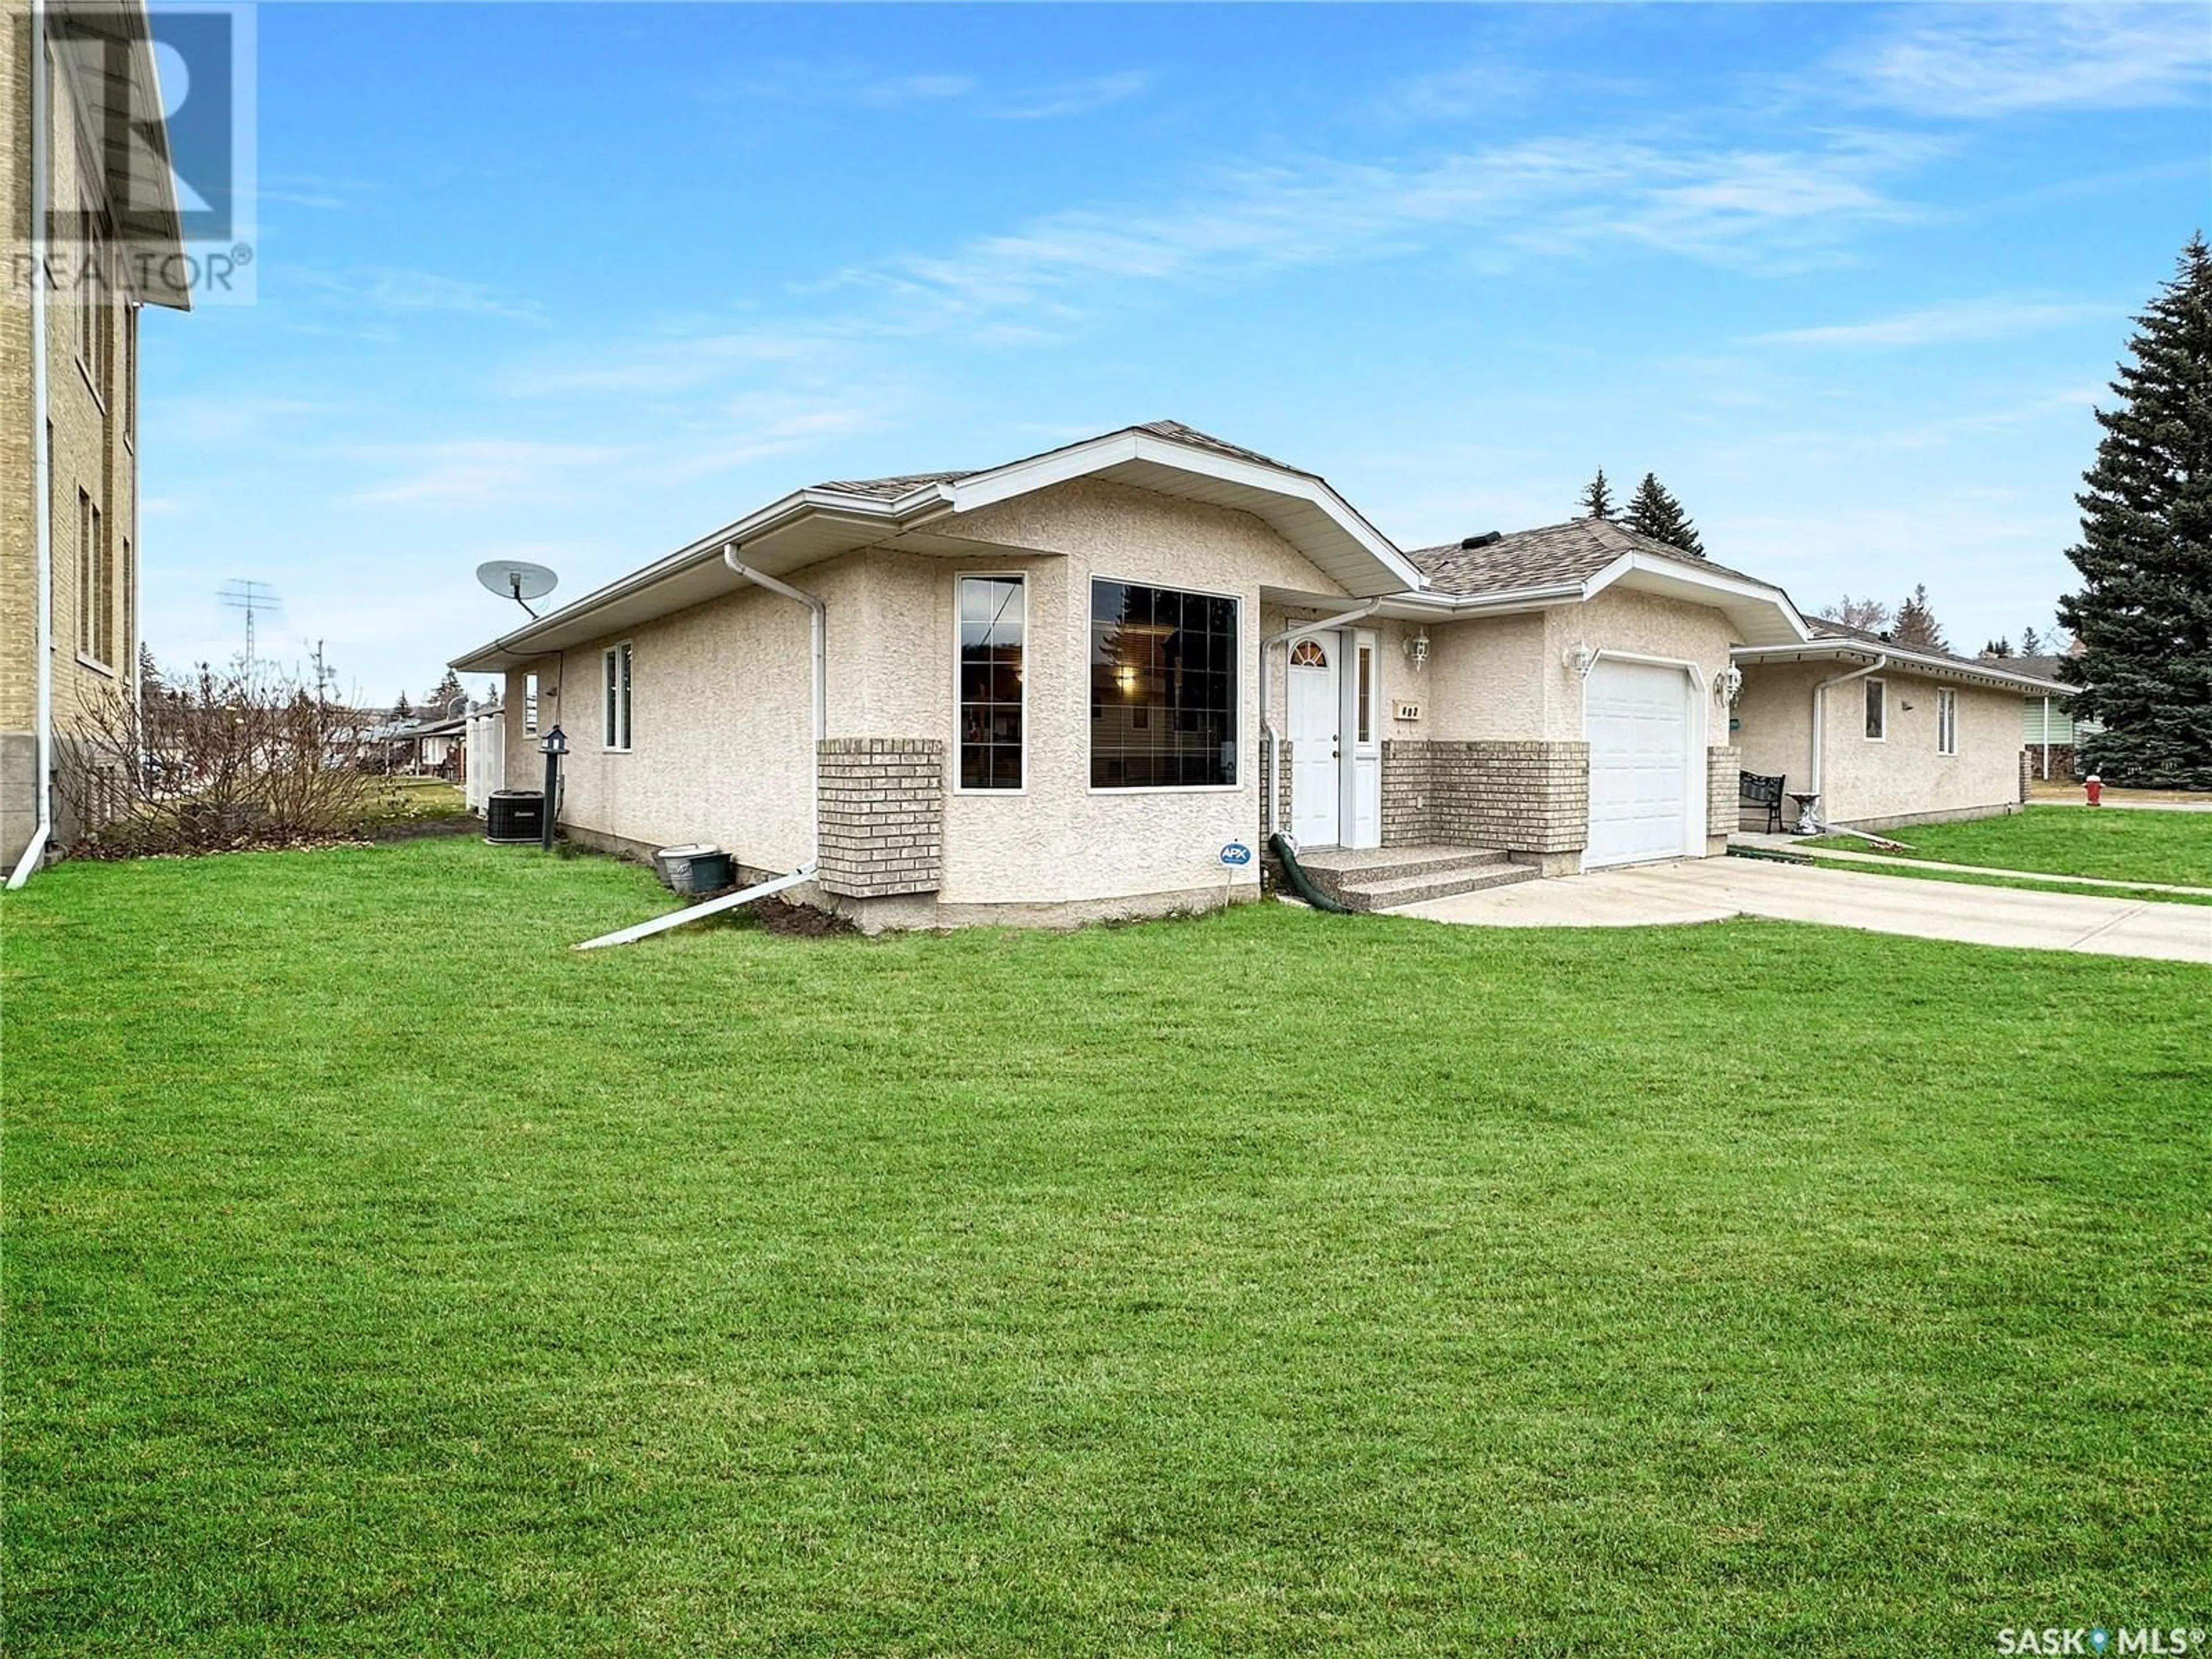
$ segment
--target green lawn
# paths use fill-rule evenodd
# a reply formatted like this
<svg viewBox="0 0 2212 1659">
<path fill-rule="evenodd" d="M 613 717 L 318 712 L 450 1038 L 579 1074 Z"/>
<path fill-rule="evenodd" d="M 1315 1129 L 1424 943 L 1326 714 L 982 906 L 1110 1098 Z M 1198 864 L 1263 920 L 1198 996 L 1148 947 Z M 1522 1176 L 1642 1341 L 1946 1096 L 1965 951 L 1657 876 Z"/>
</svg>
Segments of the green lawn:
<svg viewBox="0 0 2212 1659">
<path fill-rule="evenodd" d="M 385 848 L 58 868 L 5 903 L 5 1650 L 12 1655 L 1913 1655 L 1991 1652 L 2002 1626 L 2212 1623 L 2212 1244 L 2203 1223 L 2212 1110 L 2212 973 L 2195 967 L 1988 950 L 1768 923 L 1591 933 L 1489 931 L 1263 906 L 1200 921 L 1045 933 L 799 941 L 720 926 L 586 956 L 566 947 L 666 902 L 643 871 L 450 838 Z"/>
<path fill-rule="evenodd" d="M 2030 805 L 2018 814 L 1954 823 L 1911 826 L 1885 833 L 1910 846 L 1911 858 L 2011 870 L 2212 888 L 2212 813 Z M 1866 843 L 1844 836 L 1802 842 L 1808 847 L 1870 851 Z"/>
</svg>

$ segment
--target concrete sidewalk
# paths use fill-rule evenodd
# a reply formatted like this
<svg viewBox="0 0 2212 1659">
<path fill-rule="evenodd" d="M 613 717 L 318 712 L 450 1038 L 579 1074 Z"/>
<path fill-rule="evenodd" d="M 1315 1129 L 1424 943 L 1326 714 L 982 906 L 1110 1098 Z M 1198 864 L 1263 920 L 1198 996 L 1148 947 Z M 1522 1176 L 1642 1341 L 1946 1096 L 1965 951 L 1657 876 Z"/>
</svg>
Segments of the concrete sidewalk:
<svg viewBox="0 0 2212 1659">
<path fill-rule="evenodd" d="M 1426 902 L 1389 913 L 1451 923 L 1510 927 L 1632 927 L 1701 922 L 1747 915 L 1969 943 L 2212 963 L 2212 907 L 2027 891 L 1722 857 L 1628 868 L 1541 881 Z"/>
<path fill-rule="evenodd" d="M 2117 897 L 2130 891 L 2143 893 L 2169 893 L 2212 898 L 2212 888 L 2171 884 L 2134 881 L 1951 863 L 1901 856 L 1834 848 L 1791 849 L 1808 858 L 1838 860 L 1866 866 L 1872 872 L 1888 866 L 2053 884 L 2068 884 L 2113 890 Z M 1784 840 L 1779 837 L 1747 836 L 1740 838 L 1762 846 Z"/>
</svg>

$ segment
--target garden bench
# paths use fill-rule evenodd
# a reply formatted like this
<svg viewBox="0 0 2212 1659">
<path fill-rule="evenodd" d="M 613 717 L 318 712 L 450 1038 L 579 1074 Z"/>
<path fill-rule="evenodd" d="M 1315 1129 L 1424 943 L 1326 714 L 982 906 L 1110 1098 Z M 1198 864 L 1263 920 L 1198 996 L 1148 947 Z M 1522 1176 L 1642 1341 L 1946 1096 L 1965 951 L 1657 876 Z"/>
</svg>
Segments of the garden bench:
<svg viewBox="0 0 2212 1659">
<path fill-rule="evenodd" d="M 1769 776 L 1740 770 L 1739 806 L 1764 810 L 1766 814 L 1766 833 L 1781 833 L 1783 827 L 1782 803 L 1784 794 L 1785 776 L 1782 775 Z"/>
</svg>

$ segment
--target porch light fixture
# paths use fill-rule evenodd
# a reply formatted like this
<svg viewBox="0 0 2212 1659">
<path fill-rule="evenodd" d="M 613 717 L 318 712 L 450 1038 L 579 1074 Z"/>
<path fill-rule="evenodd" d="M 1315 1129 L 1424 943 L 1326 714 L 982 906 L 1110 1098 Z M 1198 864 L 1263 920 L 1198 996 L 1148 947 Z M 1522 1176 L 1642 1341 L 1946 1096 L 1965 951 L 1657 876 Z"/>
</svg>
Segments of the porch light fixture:
<svg viewBox="0 0 2212 1659">
<path fill-rule="evenodd" d="M 1566 649 L 1562 657 L 1563 665 L 1586 680 L 1597 661 L 1598 652 L 1586 643 L 1578 642 Z"/>
<path fill-rule="evenodd" d="M 1717 673 L 1714 678 L 1714 690 L 1716 696 L 1726 706 L 1733 706 L 1740 692 L 1743 678 L 1742 671 L 1734 664 L 1729 664 Z"/>
<path fill-rule="evenodd" d="M 1430 643 L 1425 627 L 1405 641 L 1403 649 L 1409 663 L 1417 672 L 1428 659 Z"/>
</svg>

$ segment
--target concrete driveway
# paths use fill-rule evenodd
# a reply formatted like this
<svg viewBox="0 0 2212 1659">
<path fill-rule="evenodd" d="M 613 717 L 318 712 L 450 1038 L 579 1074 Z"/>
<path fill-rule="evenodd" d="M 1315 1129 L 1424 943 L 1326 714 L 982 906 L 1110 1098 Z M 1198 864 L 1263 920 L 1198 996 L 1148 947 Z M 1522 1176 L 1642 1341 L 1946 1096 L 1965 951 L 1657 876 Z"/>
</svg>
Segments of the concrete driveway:
<svg viewBox="0 0 2212 1659">
<path fill-rule="evenodd" d="M 1808 867 L 1729 856 L 1621 869 L 1507 886 L 1406 906 L 1390 913 L 1459 924 L 1516 927 L 1632 927 L 1711 921 L 1743 915 L 1969 943 L 2212 963 L 2212 906 L 2076 896 Z"/>
</svg>

